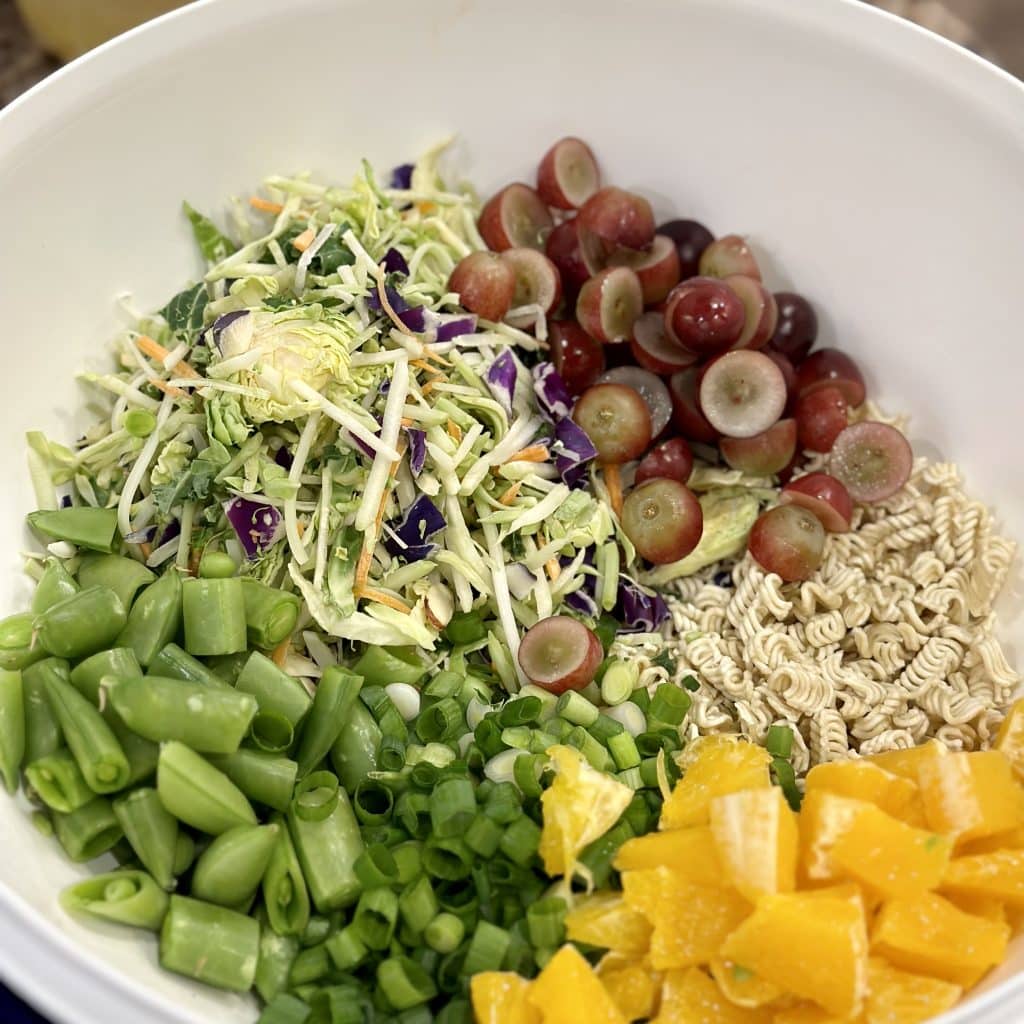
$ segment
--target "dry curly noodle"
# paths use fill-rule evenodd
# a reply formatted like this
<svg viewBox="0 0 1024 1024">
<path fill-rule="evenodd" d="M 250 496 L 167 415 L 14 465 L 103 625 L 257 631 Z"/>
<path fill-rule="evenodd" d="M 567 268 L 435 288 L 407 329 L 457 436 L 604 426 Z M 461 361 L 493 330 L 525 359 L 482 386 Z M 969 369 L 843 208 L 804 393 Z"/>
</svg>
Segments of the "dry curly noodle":
<svg viewBox="0 0 1024 1024">
<path fill-rule="evenodd" d="M 952 749 L 973 750 L 991 742 L 1021 678 L 1009 665 L 994 632 L 993 604 L 1008 574 L 1016 545 L 994 533 L 990 511 L 964 493 L 956 465 L 918 459 L 908 484 L 889 500 L 856 510 L 850 533 L 829 536 L 821 569 L 807 582 L 786 584 L 745 555 L 732 569 L 732 587 L 720 586 L 722 565 L 678 583 L 676 595 L 665 595 L 672 615 L 663 634 L 641 634 L 618 639 L 612 653 L 639 664 L 642 683 L 649 685 L 669 678 L 669 672 L 650 661 L 667 646 L 676 660 L 675 681 L 691 673 L 700 681 L 689 717 L 690 733 L 735 732 L 761 742 L 771 724 L 787 725 L 794 734 L 794 766 L 801 774 L 814 764 L 915 745 L 934 736 Z"/>
</svg>

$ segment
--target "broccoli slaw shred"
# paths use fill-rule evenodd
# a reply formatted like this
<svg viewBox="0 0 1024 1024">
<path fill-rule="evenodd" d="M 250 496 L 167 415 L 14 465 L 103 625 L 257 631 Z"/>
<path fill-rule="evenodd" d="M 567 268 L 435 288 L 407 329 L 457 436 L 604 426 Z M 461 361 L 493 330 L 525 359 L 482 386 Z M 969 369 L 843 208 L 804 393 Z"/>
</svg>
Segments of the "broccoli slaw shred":
<svg viewBox="0 0 1024 1024">
<path fill-rule="evenodd" d="M 119 531 L 154 570 L 173 562 L 193 572 L 204 551 L 224 549 L 242 563 L 244 575 L 298 592 L 306 605 L 301 627 L 320 638 L 432 649 L 453 615 L 489 604 L 495 626 L 484 642 L 503 683 L 513 691 L 522 683 L 516 657 L 519 633 L 564 606 L 593 619 L 616 605 L 620 583 L 616 528 L 606 501 L 582 483 L 593 449 L 551 396 L 546 374 L 525 365 L 542 354 L 543 322 L 533 334 L 467 316 L 446 284 L 460 258 L 484 245 L 474 224 L 480 208 L 471 191 L 448 191 L 439 180 L 436 149 L 415 165 L 408 187 L 384 188 L 366 163 L 349 189 L 320 186 L 303 177 L 267 179 L 263 195 L 235 206 L 228 234 L 186 204 L 195 239 L 207 263 L 205 275 L 152 316 L 138 315 L 118 340 L 118 372 L 82 376 L 112 399 L 111 413 L 71 449 L 34 434 L 29 437 L 30 467 L 40 509 L 69 504 L 116 508 Z"/>
</svg>

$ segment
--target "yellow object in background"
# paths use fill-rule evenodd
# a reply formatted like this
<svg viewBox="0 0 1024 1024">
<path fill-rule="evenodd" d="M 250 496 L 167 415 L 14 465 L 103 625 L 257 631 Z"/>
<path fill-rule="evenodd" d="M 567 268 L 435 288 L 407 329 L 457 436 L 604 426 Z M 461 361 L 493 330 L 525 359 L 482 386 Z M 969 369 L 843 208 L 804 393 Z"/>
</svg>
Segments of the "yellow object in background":
<svg viewBox="0 0 1024 1024">
<path fill-rule="evenodd" d="M 56 0 L 15 0 L 29 30 L 41 47 L 62 61 L 69 61 L 115 36 L 177 7 L 184 6 L 184 0 Z"/>
</svg>

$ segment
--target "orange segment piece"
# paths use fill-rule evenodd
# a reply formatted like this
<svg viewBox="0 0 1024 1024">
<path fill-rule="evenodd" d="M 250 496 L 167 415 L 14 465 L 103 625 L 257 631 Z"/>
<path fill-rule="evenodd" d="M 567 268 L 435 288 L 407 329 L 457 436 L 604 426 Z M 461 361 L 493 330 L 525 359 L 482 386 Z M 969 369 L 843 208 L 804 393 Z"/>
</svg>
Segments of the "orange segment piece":
<svg viewBox="0 0 1024 1024">
<path fill-rule="evenodd" d="M 965 913 L 937 894 L 926 893 L 912 897 L 892 899 L 884 903 L 875 922 L 872 937 L 872 950 L 895 966 L 914 973 L 924 974 L 969 988 L 1004 957 L 1010 933 L 1008 926 Z"/>
<path fill-rule="evenodd" d="M 920 785 L 927 821 L 934 831 L 953 835 L 960 842 L 1011 831 L 1024 824 L 1024 790 L 1014 777 L 1009 759 L 998 750 L 953 754 L 929 760 L 921 766 Z"/>
<path fill-rule="evenodd" d="M 821 789 L 839 796 L 867 801 L 877 806 L 888 814 L 917 827 L 924 827 L 924 817 L 916 781 L 889 771 L 865 759 L 860 759 L 820 764 L 812 768 L 806 777 L 805 794 Z"/>
<path fill-rule="evenodd" d="M 999 923 L 1008 923 L 1008 909 L 1005 903 L 994 897 L 971 893 L 959 893 L 945 889 L 942 894 L 956 907 L 966 913 Z"/>
<path fill-rule="evenodd" d="M 714 798 L 709 805 L 710 825 L 726 880 L 751 902 L 756 902 L 761 896 L 795 889 L 798 837 L 797 820 L 779 788 L 746 790 Z"/>
<path fill-rule="evenodd" d="M 541 1024 L 541 1014 L 527 999 L 531 983 L 513 972 L 483 972 L 473 976 L 470 983 L 471 1000 L 477 1024 Z"/>
<path fill-rule="evenodd" d="M 789 993 L 811 1001 L 837 1016 L 852 1016 L 860 1011 L 866 993 L 868 946 L 864 911 L 856 902 L 850 899 L 801 893 L 788 893 L 764 897 L 753 913 L 723 944 L 721 954 L 723 959 L 740 964 Z"/>
<path fill-rule="evenodd" d="M 937 887 L 949 863 L 953 843 L 946 837 L 912 827 L 885 813 L 874 805 L 867 805 L 855 815 L 849 827 L 836 838 L 831 850 L 831 862 L 845 875 L 862 883 L 875 892 L 895 896 L 924 891 Z"/>
<path fill-rule="evenodd" d="M 888 751 L 863 758 L 866 762 L 871 763 L 891 773 L 918 783 L 922 766 L 931 763 L 934 759 L 946 756 L 948 750 L 940 741 L 932 740 L 921 745 L 907 749 Z"/>
<path fill-rule="evenodd" d="M 631 906 L 618 894 L 601 893 L 582 900 L 567 914 L 565 921 L 568 938 L 573 941 L 609 949 L 626 956 L 642 957 L 649 949 L 652 927 L 645 915 Z"/>
<path fill-rule="evenodd" d="M 629 1022 L 649 1018 L 656 1014 L 662 983 L 661 972 L 654 971 L 645 961 L 623 961 L 613 956 L 604 958 L 597 968 L 597 975 L 622 1014 Z"/>
<path fill-rule="evenodd" d="M 858 1024 L 862 1024 L 863 1018 L 838 1017 L 825 1011 L 813 1003 L 800 1003 L 776 1012 L 772 1019 L 772 1024 L 847 1024 L 854 1019 Z"/>
<path fill-rule="evenodd" d="M 863 1020 L 864 1024 L 920 1024 L 948 1010 L 960 999 L 963 990 L 959 985 L 899 970 L 882 959 L 871 957 L 868 968 L 869 990 Z"/>
<path fill-rule="evenodd" d="M 941 887 L 944 892 L 966 895 L 993 897 L 1015 907 L 1024 908 L 1024 849 L 1007 849 L 990 853 L 959 857 L 950 862 L 943 879 Z"/>
<path fill-rule="evenodd" d="M 627 1024 L 624 1017 L 589 964 L 573 946 L 564 944 L 551 959 L 530 986 L 527 996 L 529 1003 L 542 1014 L 543 1024 L 578 1024 L 582 1019 L 591 1024 Z"/>
<path fill-rule="evenodd" d="M 711 973 L 723 994 L 731 1003 L 748 1008 L 756 1008 L 775 1001 L 784 994 L 782 989 L 758 975 L 744 965 L 733 963 L 716 956 L 710 963 Z"/>
<path fill-rule="evenodd" d="M 1024 849 L 1024 828 L 1017 828 L 1012 831 L 968 841 L 961 844 L 958 850 L 958 854 L 963 856 L 995 852 L 1005 849 Z"/>
<path fill-rule="evenodd" d="M 763 747 L 729 736 L 712 735 L 697 739 L 689 745 L 680 761 L 683 776 L 663 805 L 660 822 L 661 830 L 708 824 L 710 803 L 716 797 L 743 790 L 770 787 L 769 766 L 771 758 Z"/>
<path fill-rule="evenodd" d="M 722 884 L 722 868 L 720 864 L 714 838 L 709 827 L 703 826 L 647 834 L 627 841 L 618 849 L 613 865 L 620 871 L 659 867 L 668 867 L 681 877 L 698 884 L 711 885 Z"/>
<path fill-rule="evenodd" d="M 799 814 L 800 858 L 801 875 L 809 881 L 829 881 L 839 877 L 842 871 L 832 862 L 832 850 L 840 836 L 849 831 L 858 815 L 871 806 L 863 801 L 836 795 L 825 790 L 817 789 L 806 794 Z"/>
<path fill-rule="evenodd" d="M 1000 751 L 1010 760 L 1014 773 L 1024 783 L 1024 698 L 1014 703 L 1007 714 L 998 732 L 993 748 Z"/>
<path fill-rule="evenodd" d="M 667 972 L 662 990 L 660 1011 L 650 1024 L 771 1024 L 772 1017 L 769 1011 L 739 1007 L 729 1002 L 723 995 L 713 980 L 703 971 L 698 968 Z"/>
</svg>

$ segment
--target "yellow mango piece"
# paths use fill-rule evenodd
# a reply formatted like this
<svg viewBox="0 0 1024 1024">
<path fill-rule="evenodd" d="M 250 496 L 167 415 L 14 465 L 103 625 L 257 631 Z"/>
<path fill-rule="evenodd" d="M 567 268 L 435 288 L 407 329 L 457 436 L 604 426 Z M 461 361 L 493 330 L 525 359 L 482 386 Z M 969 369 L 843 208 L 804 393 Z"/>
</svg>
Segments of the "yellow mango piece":
<svg viewBox="0 0 1024 1024">
<path fill-rule="evenodd" d="M 554 746 L 548 752 L 556 770 L 555 780 L 542 795 L 543 823 L 539 849 L 547 874 L 553 877 L 574 874 L 577 858 L 583 848 L 601 836 L 613 826 L 633 798 L 633 790 L 610 776 L 591 767 L 576 749 L 564 746 Z"/>
<path fill-rule="evenodd" d="M 567 944 L 559 949 L 532 983 L 527 995 L 528 1003 L 542 1014 L 543 1024 L 579 1024 L 583 1019 L 590 1024 L 626 1024 L 625 1018 L 589 964 L 573 946 Z"/>
<path fill-rule="evenodd" d="M 1005 954 L 1010 932 L 1009 926 L 964 913 L 947 900 L 934 893 L 924 893 L 912 897 L 892 899 L 883 904 L 872 931 L 872 951 L 905 971 L 932 976 L 969 989 L 993 966 L 1001 962 Z"/>
<path fill-rule="evenodd" d="M 512 972 L 491 971 L 476 974 L 470 980 L 470 991 L 475 1020 L 479 1024 L 541 1024 L 541 1013 L 526 999 L 530 988 L 529 981 Z"/>
<path fill-rule="evenodd" d="M 949 750 L 938 740 L 931 740 L 923 744 L 907 749 L 888 751 L 868 756 L 861 760 L 874 764 L 891 773 L 919 783 L 921 767 L 938 758 L 946 756 Z"/>
<path fill-rule="evenodd" d="M 784 994 L 782 989 L 758 975 L 743 965 L 730 962 L 718 957 L 711 959 L 710 967 L 711 973 L 723 994 L 731 1002 L 739 1006 L 755 1008 L 774 1002 Z"/>
<path fill-rule="evenodd" d="M 709 819 L 709 804 L 715 797 L 747 789 L 770 787 L 769 766 L 771 758 L 764 748 L 750 742 L 729 736 L 711 735 L 699 738 L 690 743 L 677 763 L 684 774 L 662 807 L 660 829 L 673 829 L 707 824 Z"/>
<path fill-rule="evenodd" d="M 925 822 L 917 783 L 913 779 L 893 773 L 866 759 L 857 759 L 819 764 L 811 769 L 805 779 L 805 794 L 823 790 L 841 796 L 872 803 L 888 814 L 915 827 L 923 827 Z"/>
<path fill-rule="evenodd" d="M 597 975 L 622 1014 L 629 1021 L 647 1019 L 656 1013 L 662 985 L 662 973 L 654 970 L 645 960 L 624 960 L 615 954 L 602 959 L 596 970 Z"/>
<path fill-rule="evenodd" d="M 708 963 L 717 954 L 723 941 L 750 913 L 750 904 L 732 889 L 697 885 L 679 878 L 666 868 L 652 868 L 622 873 L 623 894 L 627 905 L 644 914 L 653 926 L 649 956 L 652 966 L 660 970 Z"/>
<path fill-rule="evenodd" d="M 868 976 L 869 990 L 862 1024 L 920 1024 L 948 1010 L 960 999 L 963 991 L 960 986 L 944 981 L 899 970 L 880 958 L 872 957 L 869 961 Z"/>
<path fill-rule="evenodd" d="M 1015 774 L 1020 781 L 1024 782 L 1024 698 L 1015 702 L 1011 707 L 1001 725 L 994 744 L 994 749 L 1001 751 L 1010 761 Z"/>
<path fill-rule="evenodd" d="M 995 852 L 1005 849 L 1024 849 L 1024 828 L 1019 828 L 1012 831 L 967 841 L 958 846 L 958 855 L 964 856 L 985 853 Z"/>
<path fill-rule="evenodd" d="M 959 893 L 944 889 L 941 894 L 959 909 L 966 913 L 999 923 L 1008 923 L 1008 909 L 1005 903 L 994 897 L 971 893 Z"/>
<path fill-rule="evenodd" d="M 746 790 L 713 798 L 709 807 L 710 825 L 726 880 L 752 903 L 764 895 L 793 890 L 795 886 L 798 843 L 797 819 L 778 787 Z"/>
<path fill-rule="evenodd" d="M 839 878 L 842 871 L 832 862 L 832 850 L 838 838 L 850 829 L 858 815 L 872 806 L 863 801 L 837 795 L 825 790 L 817 789 L 806 794 L 799 814 L 800 872 L 803 879 L 811 882 L 830 881 Z"/>
<path fill-rule="evenodd" d="M 619 848 L 613 863 L 615 868 L 620 871 L 659 867 L 668 867 L 680 877 L 698 884 L 711 885 L 722 884 L 722 871 L 714 838 L 708 825 L 691 828 L 655 832 L 628 840 Z"/>
<path fill-rule="evenodd" d="M 627 904 L 621 895 L 610 893 L 596 893 L 579 901 L 566 916 L 565 921 L 567 937 L 573 941 L 608 949 L 629 957 L 642 957 L 649 948 L 652 930 L 652 926 L 645 915 Z"/>
<path fill-rule="evenodd" d="M 860 1011 L 867 989 L 868 942 L 863 908 L 853 899 L 802 893 L 789 893 L 763 897 L 752 914 L 723 944 L 720 956 L 730 962 L 740 964 L 789 993 L 812 1002 L 838 1016 L 852 1016 Z"/>
<path fill-rule="evenodd" d="M 934 831 L 951 835 L 959 842 L 1012 831 L 1024 824 L 1024 788 L 1016 781 L 1008 758 L 1002 752 L 991 750 L 981 752 L 953 753 L 923 763 L 920 772 L 921 794 L 929 827 Z"/>
<path fill-rule="evenodd" d="M 662 990 L 660 1011 L 650 1024 L 771 1024 L 772 1018 L 770 1013 L 764 1010 L 739 1007 L 728 1001 L 715 983 L 704 971 L 696 967 L 686 970 L 675 970 L 667 972 Z"/>
<path fill-rule="evenodd" d="M 794 1006 L 787 1007 L 776 1012 L 772 1019 L 772 1024 L 846 1024 L 854 1019 L 847 1017 L 838 1017 L 833 1014 L 829 1013 L 812 1003 L 799 1003 Z M 860 1024 L 861 1018 L 855 1018 Z"/>
<path fill-rule="evenodd" d="M 912 827 L 887 814 L 876 806 L 866 805 L 853 818 L 848 828 L 840 833 L 831 848 L 830 856 L 833 868 L 886 896 L 898 896 L 932 889 L 938 886 L 949 863 L 953 843 L 947 837 Z"/>
<path fill-rule="evenodd" d="M 1024 908 L 1024 850 L 1009 849 L 986 853 L 954 858 L 947 867 L 941 886 L 943 893 L 993 897 L 1017 908 Z"/>
</svg>

